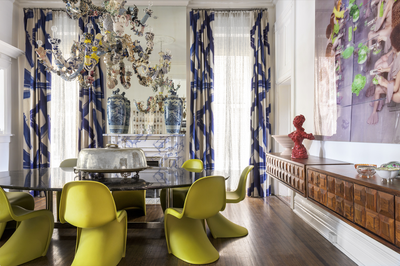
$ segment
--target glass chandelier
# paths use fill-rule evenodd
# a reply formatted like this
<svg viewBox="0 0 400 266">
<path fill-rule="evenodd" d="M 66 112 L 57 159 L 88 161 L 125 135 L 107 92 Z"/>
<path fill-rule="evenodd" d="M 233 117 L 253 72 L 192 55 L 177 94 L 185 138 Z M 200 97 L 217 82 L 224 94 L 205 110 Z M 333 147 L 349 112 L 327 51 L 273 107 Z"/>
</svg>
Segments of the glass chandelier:
<svg viewBox="0 0 400 266">
<path fill-rule="evenodd" d="M 58 47 L 61 42 L 54 34 L 57 30 L 56 26 L 52 26 L 53 37 L 48 39 L 53 49 L 46 50 L 42 45 L 42 40 L 37 42 L 38 46 L 35 50 L 39 57 L 39 62 L 43 64 L 46 70 L 56 74 L 65 80 L 69 81 L 77 79 L 82 87 L 89 87 L 93 85 L 95 67 L 99 62 L 101 56 L 104 56 L 104 62 L 107 68 L 107 87 L 112 90 L 119 83 L 127 90 L 131 85 L 130 81 L 133 71 L 141 85 L 148 87 L 170 70 L 171 53 L 160 53 L 160 63 L 154 66 L 149 65 L 149 56 L 153 50 L 154 42 L 154 34 L 151 29 L 145 31 L 147 20 L 152 16 L 151 4 L 145 9 L 143 17 L 139 19 L 137 6 L 125 7 L 126 0 L 114 0 L 104 1 L 101 7 L 93 4 L 91 0 L 81 0 L 78 6 L 78 0 L 63 0 L 66 4 L 66 10 L 69 16 L 74 19 L 82 19 L 86 25 L 88 31 L 79 37 L 79 41 L 75 41 L 71 48 L 71 54 L 69 58 L 65 59 Z M 145 38 L 147 47 L 143 48 L 138 40 L 133 41 L 130 35 L 124 33 L 124 29 L 129 26 L 135 36 Z M 97 24 L 101 32 L 94 35 L 94 26 L 91 21 L 90 17 L 98 17 Z M 55 66 L 53 66 L 46 54 L 52 54 L 55 60 Z M 124 58 L 131 64 L 125 68 Z"/>
</svg>

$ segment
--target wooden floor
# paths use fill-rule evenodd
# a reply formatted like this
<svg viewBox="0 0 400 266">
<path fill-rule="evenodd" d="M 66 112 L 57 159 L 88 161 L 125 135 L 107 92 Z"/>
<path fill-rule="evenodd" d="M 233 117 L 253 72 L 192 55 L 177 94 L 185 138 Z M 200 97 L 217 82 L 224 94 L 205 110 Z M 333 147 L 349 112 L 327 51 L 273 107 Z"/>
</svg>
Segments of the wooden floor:
<svg viewBox="0 0 400 266">
<path fill-rule="evenodd" d="M 218 251 L 221 259 L 209 265 L 243 266 L 288 265 L 356 265 L 353 262 L 294 213 L 290 208 L 275 197 L 272 196 L 264 199 L 256 198 L 247 198 L 239 204 L 228 204 L 223 214 L 232 221 L 246 227 L 249 231 L 249 235 L 245 237 L 236 239 L 213 239 L 208 231 L 209 239 Z M 181 261 L 172 255 L 168 255 L 163 228 L 149 229 L 128 229 L 126 258 L 122 259 L 118 265 L 190 265 Z M 55 265 L 59 266 L 72 265 L 76 235 L 75 229 L 55 229 L 50 247 L 46 257 L 40 258 L 23 265 Z M 138 217 L 138 212 L 129 212 L 130 221 L 163 221 L 160 205 L 147 205 L 147 217 Z M 5 235 L 0 242 L 1 246 L 12 233 L 12 230 L 6 230 Z M 38 208 L 42 202 L 38 202 Z"/>
</svg>

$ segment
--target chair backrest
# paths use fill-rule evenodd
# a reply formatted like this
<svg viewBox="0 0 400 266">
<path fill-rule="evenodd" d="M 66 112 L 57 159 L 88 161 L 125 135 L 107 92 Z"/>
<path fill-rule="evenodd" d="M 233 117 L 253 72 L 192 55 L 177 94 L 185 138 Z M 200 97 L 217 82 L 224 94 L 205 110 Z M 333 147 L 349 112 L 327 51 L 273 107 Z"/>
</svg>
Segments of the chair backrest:
<svg viewBox="0 0 400 266">
<path fill-rule="evenodd" d="M 187 194 L 183 209 L 184 216 L 195 219 L 205 219 L 213 216 L 225 208 L 226 200 L 225 181 L 224 177 L 220 176 L 210 176 L 199 179 L 192 184 Z"/>
<path fill-rule="evenodd" d="M 183 163 L 182 168 L 183 168 L 190 172 L 194 172 L 198 173 L 203 171 L 204 168 L 203 163 L 201 160 L 197 159 L 189 159 Z"/>
<path fill-rule="evenodd" d="M 59 167 L 75 167 L 77 164 L 77 158 L 69 158 L 71 159 L 66 159 L 61 162 Z"/>
<path fill-rule="evenodd" d="M 11 206 L 7 198 L 5 191 L 0 187 L 0 222 L 6 222 L 12 220 L 13 220 L 13 214 Z"/>
<path fill-rule="evenodd" d="M 74 181 L 65 184 L 62 191 L 59 210 L 59 218 L 62 223 L 67 222 L 77 227 L 84 228 L 88 228 L 101 226 L 115 220 L 117 216 L 116 211 L 115 203 L 109 189 L 102 183 L 94 181 Z"/>
<path fill-rule="evenodd" d="M 235 192 L 239 197 L 238 201 L 239 200 L 240 201 L 244 200 L 246 193 L 246 183 L 248 176 L 250 172 L 254 167 L 253 165 L 248 165 L 242 172 L 239 181 L 237 189 L 236 188 Z"/>
</svg>

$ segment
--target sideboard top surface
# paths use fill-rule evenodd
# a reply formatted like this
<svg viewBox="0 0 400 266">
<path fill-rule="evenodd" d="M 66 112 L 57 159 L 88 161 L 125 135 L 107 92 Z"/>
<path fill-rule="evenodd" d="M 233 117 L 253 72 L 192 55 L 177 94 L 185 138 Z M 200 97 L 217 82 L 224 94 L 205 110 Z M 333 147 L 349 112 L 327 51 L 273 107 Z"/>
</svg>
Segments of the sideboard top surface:
<svg viewBox="0 0 400 266">
<path fill-rule="evenodd" d="M 349 164 L 351 163 L 330 159 L 326 158 L 322 158 L 315 156 L 309 156 L 308 159 L 293 159 L 292 160 L 291 155 L 280 155 L 280 153 L 269 153 L 269 155 L 270 155 L 279 159 L 280 159 L 304 165 L 338 165 Z"/>
<path fill-rule="evenodd" d="M 386 182 L 383 182 L 381 177 L 376 173 L 376 174 L 368 178 L 364 176 L 360 176 L 355 169 L 354 165 L 320 165 L 308 167 L 309 170 L 315 170 L 322 173 L 339 178 L 346 181 L 352 182 L 356 184 L 363 185 L 367 187 L 383 190 L 392 194 L 400 196 L 400 178 L 387 179 Z"/>
</svg>

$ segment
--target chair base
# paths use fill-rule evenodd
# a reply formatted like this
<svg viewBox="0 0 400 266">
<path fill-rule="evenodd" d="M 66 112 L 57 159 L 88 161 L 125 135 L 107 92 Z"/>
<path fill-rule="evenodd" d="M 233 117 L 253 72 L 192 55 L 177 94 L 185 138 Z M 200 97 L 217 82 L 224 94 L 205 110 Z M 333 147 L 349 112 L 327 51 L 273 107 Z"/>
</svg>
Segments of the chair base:
<svg viewBox="0 0 400 266">
<path fill-rule="evenodd" d="M 108 266 L 117 265 L 123 257 L 125 257 L 126 246 L 127 222 L 126 212 L 123 210 L 125 217 L 119 222 L 118 220 L 114 220 L 100 227 L 92 228 L 77 228 L 76 253 L 72 265 L 81 266 L 81 265 L 90 266 Z"/>
<path fill-rule="evenodd" d="M 165 217 L 165 234 L 169 253 L 188 263 L 195 264 L 209 264 L 219 259 L 218 251 L 213 247 L 206 234 L 203 227 L 203 220 L 197 220 L 184 217 L 180 219 L 168 214 L 167 210 Z"/>
<path fill-rule="evenodd" d="M 26 220 L 22 220 L 14 233 L 0 249 L 0 265 L 19 265 L 46 255 L 52 235 L 54 223 L 53 220 L 53 216 L 51 212 L 46 210 L 37 211 L 40 215 Z"/>
<path fill-rule="evenodd" d="M 214 216 L 207 219 L 206 220 L 209 228 L 214 239 L 219 238 L 233 238 L 242 237 L 248 235 L 248 231 L 246 228 L 236 224 L 232 222 L 226 218 L 220 213 L 219 213 Z"/>
</svg>

